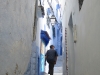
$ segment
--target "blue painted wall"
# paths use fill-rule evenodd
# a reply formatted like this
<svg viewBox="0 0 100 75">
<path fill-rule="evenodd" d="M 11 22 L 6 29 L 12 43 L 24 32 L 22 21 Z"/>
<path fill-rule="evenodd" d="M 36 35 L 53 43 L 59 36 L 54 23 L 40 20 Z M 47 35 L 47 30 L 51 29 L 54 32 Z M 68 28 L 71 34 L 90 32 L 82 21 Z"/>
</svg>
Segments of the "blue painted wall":
<svg viewBox="0 0 100 75">
<path fill-rule="evenodd" d="M 60 14 L 62 13 L 59 13 L 60 11 L 59 12 L 60 6 L 58 3 L 55 3 L 55 0 L 53 0 L 51 6 L 52 4 L 52 7 L 54 12 L 55 18 L 56 16 L 57 23 L 54 25 L 55 29 L 55 37 L 53 37 L 53 43 L 55 47 L 55 49 L 58 53 L 58 55 L 62 55 L 62 33 L 61 20 L 61 15 Z"/>
<path fill-rule="evenodd" d="M 53 37 L 53 43 L 55 47 L 56 52 L 57 50 L 58 55 L 62 55 L 62 38 L 61 40 L 62 37 L 61 30 L 58 24 L 55 24 L 54 28 L 55 26 L 55 37 Z"/>
</svg>

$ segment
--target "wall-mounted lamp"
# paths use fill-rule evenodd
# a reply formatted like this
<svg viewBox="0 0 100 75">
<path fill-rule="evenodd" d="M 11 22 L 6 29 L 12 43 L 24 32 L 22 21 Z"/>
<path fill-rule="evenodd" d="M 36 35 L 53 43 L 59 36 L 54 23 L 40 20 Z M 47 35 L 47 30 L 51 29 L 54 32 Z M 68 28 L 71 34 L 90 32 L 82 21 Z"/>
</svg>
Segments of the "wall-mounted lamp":
<svg viewBox="0 0 100 75">
<path fill-rule="evenodd" d="M 56 22 L 56 19 L 54 15 L 52 15 L 50 19 L 51 21 L 51 25 L 54 26 Z"/>
</svg>

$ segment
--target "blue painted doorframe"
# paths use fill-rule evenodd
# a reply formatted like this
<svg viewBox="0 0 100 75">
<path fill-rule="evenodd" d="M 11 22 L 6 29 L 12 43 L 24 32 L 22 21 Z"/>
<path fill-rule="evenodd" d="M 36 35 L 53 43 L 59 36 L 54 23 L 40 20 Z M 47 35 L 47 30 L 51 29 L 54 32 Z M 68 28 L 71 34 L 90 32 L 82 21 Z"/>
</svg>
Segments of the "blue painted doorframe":
<svg viewBox="0 0 100 75">
<path fill-rule="evenodd" d="M 40 48 L 40 52 L 39 63 L 39 75 L 44 75 L 44 74 L 45 66 L 44 68 L 45 64 L 44 66 L 45 60 L 45 52 L 44 54 L 45 49 L 45 45 L 43 41 L 41 40 Z"/>
<path fill-rule="evenodd" d="M 44 75 L 45 67 L 44 62 L 45 64 L 45 55 L 41 54 L 40 55 L 39 62 L 40 60 L 39 69 L 39 75 Z"/>
<path fill-rule="evenodd" d="M 41 38 L 40 51 L 39 64 L 39 75 L 44 75 L 45 67 L 45 48 L 48 44 L 50 40 L 50 38 L 47 32 L 42 30 L 41 31 L 41 37 L 39 38 Z"/>
</svg>

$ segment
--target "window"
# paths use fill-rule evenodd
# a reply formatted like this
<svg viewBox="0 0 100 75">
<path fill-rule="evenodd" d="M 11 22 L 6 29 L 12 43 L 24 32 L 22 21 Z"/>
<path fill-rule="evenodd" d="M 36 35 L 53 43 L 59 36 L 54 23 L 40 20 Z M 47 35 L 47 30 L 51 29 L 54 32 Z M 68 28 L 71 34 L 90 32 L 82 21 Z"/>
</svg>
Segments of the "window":
<svg viewBox="0 0 100 75">
<path fill-rule="evenodd" d="M 55 37 L 55 27 L 53 25 L 52 29 L 53 33 L 53 37 Z"/>
<path fill-rule="evenodd" d="M 84 0 L 79 0 L 79 10 L 81 10 L 83 3 Z"/>
<path fill-rule="evenodd" d="M 50 25 L 50 19 L 48 15 L 47 17 L 46 21 L 47 19 L 47 25 L 49 29 L 50 27 L 49 23 Z"/>
</svg>

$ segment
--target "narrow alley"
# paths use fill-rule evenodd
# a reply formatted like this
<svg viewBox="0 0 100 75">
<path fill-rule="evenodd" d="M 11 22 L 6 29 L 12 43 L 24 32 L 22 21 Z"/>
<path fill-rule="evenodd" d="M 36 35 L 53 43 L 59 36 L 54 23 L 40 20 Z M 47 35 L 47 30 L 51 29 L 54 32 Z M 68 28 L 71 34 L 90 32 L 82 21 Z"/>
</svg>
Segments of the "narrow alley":
<svg viewBox="0 0 100 75">
<path fill-rule="evenodd" d="M 62 56 L 58 56 L 57 62 L 54 68 L 54 75 L 63 75 L 63 64 L 62 60 L 63 62 Z M 49 75 L 47 73 L 44 75 Z"/>
<path fill-rule="evenodd" d="M 49 72 L 55 75 L 100 75 L 100 23 L 100 7 L 100 0 L 0 0 L 0 75 L 51 75 L 47 73 Z M 46 58 L 50 59 L 49 64 L 46 62 L 45 64 Z M 51 53 L 48 55 L 46 55 L 47 51 L 49 51 L 49 49 Z M 56 59 L 58 55 L 58 59 L 56 63 L 56 60 Z M 49 66 L 50 63 L 51 66 Z"/>
</svg>

